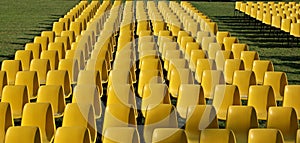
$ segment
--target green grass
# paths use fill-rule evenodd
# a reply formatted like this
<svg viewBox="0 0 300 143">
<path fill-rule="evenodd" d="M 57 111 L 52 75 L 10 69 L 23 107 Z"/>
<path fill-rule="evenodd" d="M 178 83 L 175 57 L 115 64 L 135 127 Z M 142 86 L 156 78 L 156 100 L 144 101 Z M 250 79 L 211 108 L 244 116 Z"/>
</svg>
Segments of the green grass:
<svg viewBox="0 0 300 143">
<path fill-rule="evenodd" d="M 288 46 L 286 38 L 279 38 L 279 42 L 275 34 L 268 35 L 268 29 L 264 29 L 263 31 L 258 30 L 259 26 L 254 26 L 254 21 L 251 21 L 253 25 L 248 25 L 249 21 L 242 20 L 243 16 L 238 17 L 234 16 L 234 10 L 235 2 L 191 2 L 196 7 L 202 12 L 214 21 L 218 23 L 219 31 L 229 31 L 231 34 L 231 36 L 237 36 L 240 43 L 246 43 L 250 46 L 250 50 L 254 50 L 259 53 L 260 59 L 264 59 L 271 60 L 274 65 L 275 71 L 282 71 L 287 73 L 289 84 L 300 84 L 300 45 L 295 42 L 294 41 L 292 45 Z"/>
<path fill-rule="evenodd" d="M 23 49 L 26 43 L 33 41 L 34 36 L 40 35 L 41 31 L 48 30 L 52 30 L 52 24 L 65 14 L 80 1 L 76 0 L 23 0 L 1 0 L 0 3 L 0 49 L 0 61 L 7 59 L 13 59 L 15 51 L 19 49 Z"/>
</svg>

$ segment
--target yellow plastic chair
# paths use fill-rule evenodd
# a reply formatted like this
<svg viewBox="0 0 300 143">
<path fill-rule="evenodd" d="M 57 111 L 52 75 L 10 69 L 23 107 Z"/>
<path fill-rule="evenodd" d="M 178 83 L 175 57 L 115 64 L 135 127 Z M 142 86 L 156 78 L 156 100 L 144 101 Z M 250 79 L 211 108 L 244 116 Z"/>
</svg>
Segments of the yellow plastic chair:
<svg viewBox="0 0 300 143">
<path fill-rule="evenodd" d="M 3 88 L 2 97 L 1 102 L 6 102 L 10 104 L 11 111 L 12 113 L 12 117 L 15 119 L 20 119 L 22 116 L 22 112 L 25 104 L 28 103 L 29 103 L 28 93 L 27 89 L 25 85 L 8 85 Z"/>
<path fill-rule="evenodd" d="M 218 43 L 210 43 L 208 47 L 207 56 L 208 54 L 209 59 L 216 59 L 216 53 L 220 50 L 222 50 L 222 44 Z"/>
<path fill-rule="evenodd" d="M 300 108 L 299 104 L 300 105 L 298 101 L 299 95 L 298 97 L 300 90 L 300 86 L 298 85 L 286 85 L 285 87 L 284 94 L 283 107 L 293 107 L 295 110 L 298 116 L 297 117 L 299 120 L 300 118 Z"/>
<path fill-rule="evenodd" d="M 40 84 L 45 84 L 46 82 L 46 77 L 47 73 L 50 69 L 50 63 L 48 59 L 33 59 L 30 64 L 30 71 L 36 71 L 37 73 L 38 79 Z"/>
<path fill-rule="evenodd" d="M 193 42 L 194 40 L 194 38 L 190 36 L 185 36 L 181 37 L 180 47 L 183 52 L 185 53 L 186 49 L 186 46 L 188 42 Z"/>
<path fill-rule="evenodd" d="M 253 65 L 252 69 L 256 77 L 256 83 L 260 85 L 264 84 L 263 83 L 265 72 L 270 71 L 274 71 L 274 68 L 272 62 L 268 60 L 255 60 L 253 61 Z"/>
<path fill-rule="evenodd" d="M 186 118 L 187 116 L 187 110 L 189 106 L 194 105 L 205 105 L 205 102 L 203 90 L 200 85 L 186 84 L 182 84 L 179 89 L 179 92 L 177 101 L 176 108 L 180 117 L 182 118 Z"/>
<path fill-rule="evenodd" d="M 223 72 L 218 70 L 204 70 L 202 76 L 201 86 L 202 86 L 204 93 L 204 97 L 207 99 L 213 99 L 214 92 L 215 88 L 216 85 L 221 84 L 225 84 L 225 81 Z"/>
<path fill-rule="evenodd" d="M 133 85 L 133 81 L 132 76 L 130 72 L 130 71 L 127 70 L 115 69 L 111 71 L 109 75 L 108 83 L 108 87 L 109 87 L 116 84 L 128 84 L 132 86 Z"/>
<path fill-rule="evenodd" d="M 205 28 L 204 31 L 206 31 L 210 32 L 210 35 L 216 35 L 216 34 L 218 30 L 218 28 L 217 23 L 213 22 L 208 22 L 205 24 Z"/>
<path fill-rule="evenodd" d="M 86 70 L 97 70 L 101 75 L 102 82 L 106 83 L 108 80 L 108 69 L 105 59 L 90 59 L 89 61 L 88 59 L 86 66 Z"/>
<path fill-rule="evenodd" d="M 284 143 L 284 141 L 281 131 L 277 129 L 251 129 L 249 130 L 248 143 L 255 143 L 268 142 L 272 143 L 270 142 L 279 143 Z"/>
<path fill-rule="evenodd" d="M 104 118 L 102 132 L 103 136 L 105 133 L 106 129 L 108 129 L 112 127 L 131 127 L 136 128 L 136 124 L 137 124 L 134 113 L 135 112 L 132 105 L 116 104 L 110 104 L 106 106 Z M 104 137 L 102 137 L 102 142 L 104 139 Z"/>
<path fill-rule="evenodd" d="M 141 36 L 140 35 L 141 33 L 140 32 L 145 30 L 149 30 L 149 24 L 147 20 L 141 20 L 137 22 L 137 35 Z"/>
<path fill-rule="evenodd" d="M 137 128 L 129 127 L 108 127 L 104 132 L 103 143 L 110 143 L 127 142 L 136 143 L 140 143 L 140 138 L 138 133 L 136 129 Z"/>
<path fill-rule="evenodd" d="M 152 35 L 152 31 L 150 30 L 143 30 L 139 32 L 139 37 L 150 36 Z"/>
<path fill-rule="evenodd" d="M 55 118 L 59 118 L 63 116 L 65 107 L 66 106 L 66 102 L 65 102 L 63 90 L 61 86 L 59 85 L 44 85 L 46 86 L 41 86 L 38 91 L 37 99 L 37 103 L 41 102 L 49 102 L 51 105 L 53 109 L 53 115 Z"/>
<path fill-rule="evenodd" d="M 241 53 L 241 57 L 239 57 L 243 60 L 244 64 L 245 70 L 252 70 L 253 65 L 253 61 L 255 60 L 259 60 L 259 57 L 257 52 L 255 51 L 242 51 Z"/>
<path fill-rule="evenodd" d="M 140 71 L 139 75 L 138 86 L 138 93 L 140 97 L 142 95 L 142 91 L 145 85 L 151 83 L 161 83 L 162 81 L 162 76 L 160 71 L 158 70 L 142 70 L 144 71 Z"/>
<path fill-rule="evenodd" d="M 144 117 L 145 117 L 147 107 L 150 105 L 168 104 L 172 103 L 171 102 L 169 93 L 168 88 L 169 87 L 165 84 L 153 83 L 149 83 L 144 86 L 142 97 L 141 110 Z"/>
<path fill-rule="evenodd" d="M 179 50 L 167 50 L 165 55 L 164 64 L 164 69 L 168 71 L 169 65 L 170 60 L 172 59 L 176 59 L 183 58 L 183 55 L 181 51 Z"/>
<path fill-rule="evenodd" d="M 69 78 L 71 82 L 71 84 L 73 84 L 77 83 L 78 75 L 79 71 L 79 67 L 78 63 L 76 59 L 64 59 L 60 60 L 58 67 L 58 70 L 64 70 L 68 71 Z"/>
<path fill-rule="evenodd" d="M 256 85 L 255 73 L 254 75 L 253 71 L 248 71 L 236 70 L 234 73 L 233 77 L 233 81 L 232 84 L 237 86 L 239 90 L 240 96 L 242 100 L 247 100 L 249 91 L 249 87 L 252 85 Z"/>
<path fill-rule="evenodd" d="M 95 120 L 94 113 L 95 115 L 93 108 L 91 104 L 86 104 L 68 103 L 65 109 L 64 116 L 62 124 L 62 127 L 72 127 L 77 126 L 86 128 L 89 130 L 91 137 L 91 142 L 95 142 L 97 137 L 96 118 Z M 76 119 L 76 120 L 73 119 L 77 118 Z"/>
<path fill-rule="evenodd" d="M 227 59 L 225 62 L 224 66 L 224 70 L 225 82 L 228 84 L 232 84 L 233 82 L 234 72 L 237 70 L 244 70 L 244 64 L 242 60 L 238 59 Z"/>
<path fill-rule="evenodd" d="M 234 58 L 233 55 L 232 51 L 228 51 L 220 50 L 216 52 L 216 57 L 215 59 L 217 70 L 225 71 L 224 70 L 225 61 L 228 59 L 232 59 Z"/>
<path fill-rule="evenodd" d="M 29 70 L 30 62 L 33 58 L 33 54 L 32 51 L 26 50 L 18 50 L 17 52 L 16 50 L 15 57 L 14 59 L 16 60 L 20 60 L 22 65 L 22 69 L 23 71 L 27 71 Z"/>
<path fill-rule="evenodd" d="M 42 50 L 41 48 L 41 44 L 39 43 L 27 43 L 25 46 L 25 50 L 27 50 L 32 51 L 33 55 L 33 59 L 39 59 L 40 58 L 40 54 Z"/>
<path fill-rule="evenodd" d="M 189 68 L 194 72 L 195 72 L 197 65 L 197 60 L 202 59 L 208 58 L 207 57 L 206 52 L 202 50 L 192 50 L 191 53 L 191 55 L 189 63 Z"/>
<path fill-rule="evenodd" d="M 4 142 L 5 135 L 9 127 L 14 126 L 14 123 L 12 114 L 12 110 L 10 104 L 11 103 L 1 102 L 0 103 L 0 115 L 1 113 L 0 123 L 1 127 L 0 128 L 0 141 L 3 142 Z"/>
<path fill-rule="evenodd" d="M 66 52 L 65 59 L 73 59 L 77 61 L 78 63 L 79 69 L 82 70 L 84 69 L 85 65 L 85 60 L 84 55 L 82 50 L 67 50 Z"/>
<path fill-rule="evenodd" d="M 209 49 L 209 45 L 212 43 L 216 43 L 216 38 L 214 37 L 203 37 L 202 39 L 201 46 L 202 50 L 208 51 Z"/>
<path fill-rule="evenodd" d="M 216 37 L 217 43 L 219 43 L 223 44 L 223 39 L 226 37 L 230 37 L 230 33 L 227 31 L 219 31 L 216 33 Z"/>
<path fill-rule="evenodd" d="M 48 37 L 49 41 L 49 43 L 53 43 L 55 38 L 55 32 L 53 31 L 42 31 L 41 33 L 41 37 Z"/>
<path fill-rule="evenodd" d="M 145 142 L 152 142 L 152 138 L 153 132 L 156 128 L 177 128 L 177 121 L 176 110 L 174 106 L 169 104 L 160 104 L 158 105 L 153 105 L 155 106 L 150 105 L 147 107 L 145 121 L 143 132 Z"/>
<path fill-rule="evenodd" d="M 7 80 L 9 85 L 14 85 L 15 81 L 16 74 L 18 71 L 22 71 L 22 67 L 21 62 L 20 60 L 3 60 L 2 63 L 1 67 L 1 71 L 5 71 L 7 75 Z"/>
<path fill-rule="evenodd" d="M 52 142 L 56 131 L 56 126 L 54 121 L 52 108 L 50 103 L 27 103 L 24 107 L 23 111 L 22 118 L 21 126 L 35 126 L 39 127 L 40 131 L 41 139 L 43 142 Z"/>
<path fill-rule="evenodd" d="M 70 27 L 70 31 L 74 31 L 75 36 L 79 36 L 80 35 L 82 30 L 83 30 L 82 27 L 82 23 L 80 22 L 71 22 Z"/>
<path fill-rule="evenodd" d="M 276 101 L 282 101 L 283 99 L 284 93 L 284 89 L 285 87 L 288 83 L 286 73 L 282 72 L 265 72 L 264 78 L 263 85 L 269 85 L 273 88 Z"/>
<path fill-rule="evenodd" d="M 248 45 L 246 44 L 234 43 L 232 46 L 232 50 L 234 58 L 235 59 L 240 59 L 241 57 L 241 52 L 244 51 L 249 51 Z"/>
<path fill-rule="evenodd" d="M 5 138 L 5 143 L 14 143 L 18 142 L 27 143 L 41 143 L 43 142 L 42 137 L 43 139 L 42 134 L 39 128 L 40 127 L 34 126 L 14 126 L 16 127 L 12 127 L 8 128 Z"/>
<path fill-rule="evenodd" d="M 216 68 L 215 61 L 212 59 L 198 59 L 197 61 L 195 73 L 195 78 L 199 84 L 200 82 L 201 84 L 202 79 L 202 75 L 204 70 L 216 70 Z"/>
<path fill-rule="evenodd" d="M 291 23 L 290 35 L 291 35 L 298 38 L 299 36 L 300 38 L 300 23 Z"/>
<path fill-rule="evenodd" d="M 58 53 L 59 59 L 64 59 L 65 57 L 65 51 L 64 44 L 61 42 L 56 42 L 52 43 L 49 43 L 48 48 L 48 50 L 56 50 Z"/>
<path fill-rule="evenodd" d="M 46 84 L 47 85 L 61 85 L 63 89 L 64 97 L 67 98 L 72 94 L 72 90 L 69 77 L 68 74 L 68 72 L 64 70 L 51 70 L 47 73 Z"/>
<path fill-rule="evenodd" d="M 95 112 L 95 118 L 100 118 L 101 116 L 102 109 L 101 108 L 100 94 L 96 85 L 81 84 L 77 84 L 75 88 L 74 87 L 74 92 L 72 98 L 72 103 L 76 103 L 80 106 L 82 104 L 90 104 L 92 105 Z"/>
<path fill-rule="evenodd" d="M 257 113 L 257 118 L 260 120 L 267 120 L 267 116 L 269 108 L 269 107 L 274 106 L 276 106 L 276 104 L 273 90 L 270 86 L 266 86 L 262 85 L 260 86 L 250 86 L 249 91 L 249 95 L 247 105 L 249 106 L 253 106 L 255 109 Z"/>
<path fill-rule="evenodd" d="M 198 142 L 199 142 L 200 138 L 201 131 L 206 129 L 209 128 L 218 128 L 218 125 L 216 111 L 214 107 L 210 105 L 197 105 L 195 106 L 189 106 L 187 113 L 187 118 L 185 126 L 185 130 L 187 137 L 188 142 L 193 142 L 191 143 Z"/>
<path fill-rule="evenodd" d="M 235 135 L 234 134 L 231 130 L 223 129 L 205 129 L 201 131 L 200 140 L 201 143 L 236 143 Z"/>
<path fill-rule="evenodd" d="M 198 30 L 196 38 L 196 42 L 200 44 L 201 46 L 202 38 L 205 37 L 209 37 L 210 35 L 210 33 L 209 32 L 199 31 Z"/>
<path fill-rule="evenodd" d="M 56 32 L 55 33 L 55 36 L 61 36 L 61 32 L 67 30 L 66 27 L 65 23 L 63 22 L 54 22 L 53 24 L 52 31 Z"/>
<path fill-rule="evenodd" d="M 8 85 L 8 80 L 7 76 L 6 71 L 0 71 L 0 98 L 1 100 L 3 88 L 7 85 Z"/>
<path fill-rule="evenodd" d="M 226 120 L 227 112 L 229 106 L 234 105 L 241 105 L 240 94 L 237 86 L 233 85 L 216 85 L 214 91 L 213 102 L 212 104 L 215 108 L 217 112 L 217 116 L 219 118 L 217 119 Z"/>
<path fill-rule="evenodd" d="M 59 127 L 56 132 L 55 135 L 54 139 L 54 143 L 63 143 L 67 142 L 78 143 L 91 143 L 91 138 L 89 130 L 85 127 L 73 126 L 71 127 Z"/>
<path fill-rule="evenodd" d="M 69 37 L 70 44 L 72 44 L 72 42 L 75 42 L 76 36 L 75 37 L 75 32 L 73 31 L 62 31 L 61 34 L 61 36 L 65 36 Z"/>
<path fill-rule="evenodd" d="M 172 70 L 169 82 L 169 91 L 174 98 L 176 98 L 178 97 L 179 89 L 180 85 L 183 84 L 194 84 L 194 77 L 191 70 L 189 69 L 183 68 L 179 68 L 175 70 Z"/>
<path fill-rule="evenodd" d="M 69 26 L 71 21 L 69 18 L 59 18 L 59 22 L 63 22 L 65 26 L 65 30 L 69 30 Z"/>
<path fill-rule="evenodd" d="M 171 74 L 172 71 L 175 70 L 179 69 L 180 68 L 186 68 L 187 70 L 188 66 L 188 63 L 186 59 L 180 58 L 178 59 L 170 59 L 168 69 L 167 75 L 167 79 L 170 80 Z"/>
<path fill-rule="evenodd" d="M 177 38 L 177 42 L 180 46 L 181 44 L 182 37 L 187 36 L 189 36 L 189 33 L 185 31 L 179 31 L 178 34 Z"/>
<path fill-rule="evenodd" d="M 157 128 L 155 129 L 154 129 L 152 137 L 152 143 L 157 143 L 174 142 L 187 143 L 187 138 L 185 133 L 183 129 L 175 128 Z"/>
<path fill-rule="evenodd" d="M 31 99 L 35 99 L 37 98 L 37 94 L 39 86 L 38 78 L 37 73 L 36 71 L 19 71 L 18 73 L 17 71 L 15 85 L 26 85 L 28 92 L 28 98 Z"/>
<path fill-rule="evenodd" d="M 59 37 L 56 37 L 54 42 L 58 42 L 59 43 L 60 42 L 64 44 L 65 51 L 72 49 L 71 48 L 70 40 L 68 36 L 63 36 Z"/>
<path fill-rule="evenodd" d="M 162 70 L 162 65 L 160 59 L 141 59 L 140 71 L 141 70 L 153 70 L 157 69 L 155 70 L 160 70 L 162 73 L 163 68 Z"/>
<path fill-rule="evenodd" d="M 49 50 L 45 51 L 42 51 L 41 56 L 40 60 L 41 59 L 48 59 L 50 63 L 50 69 L 52 70 L 56 70 L 58 67 L 59 60 L 58 51 L 54 50 Z"/>
<path fill-rule="evenodd" d="M 235 37 L 225 37 L 223 40 L 224 49 L 227 50 L 232 50 L 232 46 L 234 43 L 238 43 L 238 39 Z"/>
<path fill-rule="evenodd" d="M 234 132 L 236 139 L 237 142 L 240 143 L 247 143 L 248 139 L 248 134 L 250 129 L 259 127 L 258 126 L 258 123 L 255 109 L 251 106 L 229 106 L 227 113 L 226 128 L 227 129 L 231 130 Z"/>
<path fill-rule="evenodd" d="M 188 42 L 186 43 L 185 58 L 189 60 L 190 59 L 192 50 L 196 50 L 200 49 L 200 47 L 198 43 L 194 42 Z"/>
<path fill-rule="evenodd" d="M 270 107 L 269 109 L 267 123 L 267 128 L 274 128 L 279 130 L 282 132 L 284 139 L 285 142 L 295 142 L 296 140 L 297 131 L 298 127 L 298 121 L 297 116 L 295 110 L 291 107 Z"/>
<path fill-rule="evenodd" d="M 139 53 L 141 51 L 152 50 L 156 50 L 157 49 L 157 45 L 156 42 L 141 42 L 141 43 L 138 48 Z"/>
<path fill-rule="evenodd" d="M 98 89 L 100 96 L 102 96 L 103 92 L 102 82 L 100 74 L 98 71 L 86 70 L 82 70 L 80 71 L 79 71 L 77 84 L 79 84 L 96 85 Z"/>
<path fill-rule="evenodd" d="M 34 43 L 39 43 L 41 46 L 42 51 L 49 49 L 48 48 L 49 41 L 48 37 L 42 36 L 36 36 L 34 39 Z"/>
</svg>

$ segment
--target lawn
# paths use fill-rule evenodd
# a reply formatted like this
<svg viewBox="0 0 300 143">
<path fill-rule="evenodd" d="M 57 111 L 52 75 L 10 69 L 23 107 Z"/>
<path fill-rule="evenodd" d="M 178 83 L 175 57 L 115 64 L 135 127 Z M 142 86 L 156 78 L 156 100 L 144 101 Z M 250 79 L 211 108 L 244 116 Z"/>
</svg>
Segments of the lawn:
<svg viewBox="0 0 300 143">
<path fill-rule="evenodd" d="M 234 15 L 234 10 L 235 2 L 192 2 L 192 4 L 214 21 L 218 23 L 219 31 L 228 31 L 232 34 L 230 35 L 238 37 L 240 43 L 246 43 L 250 46 L 250 50 L 254 50 L 259 53 L 260 59 L 265 60 L 263 59 L 271 60 L 274 65 L 275 71 L 282 71 L 287 73 L 289 84 L 300 84 L 300 46 L 295 42 L 291 45 L 288 46 L 286 38 L 280 38 L 278 39 L 276 34 L 269 35 L 269 30 L 265 29 L 260 31 L 258 26 L 253 26 L 254 21 L 250 26 L 248 21 L 241 21 L 243 16 L 238 17 Z"/>
<path fill-rule="evenodd" d="M 31 0 L 1 0 L 0 3 L 0 61 L 7 59 L 13 59 L 15 51 L 19 49 L 23 49 L 26 43 L 33 41 L 34 36 L 40 35 L 41 31 L 48 30 L 52 30 L 52 24 L 65 14 L 73 7 L 78 3 L 78 0 L 37 0 L 39 1 Z"/>
</svg>

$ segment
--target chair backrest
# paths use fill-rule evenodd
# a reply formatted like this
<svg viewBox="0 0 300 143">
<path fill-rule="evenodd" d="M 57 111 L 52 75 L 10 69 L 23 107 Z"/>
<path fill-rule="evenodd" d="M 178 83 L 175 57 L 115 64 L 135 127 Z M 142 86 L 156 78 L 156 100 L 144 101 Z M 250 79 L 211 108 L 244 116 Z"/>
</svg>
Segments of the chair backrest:
<svg viewBox="0 0 300 143">
<path fill-rule="evenodd" d="M 284 89 L 285 87 L 288 83 L 286 73 L 282 72 L 265 72 L 264 78 L 263 85 L 269 85 L 273 88 L 275 96 L 276 101 L 282 101 L 283 99 L 284 93 Z"/>
<path fill-rule="evenodd" d="M 91 143 L 91 136 L 88 128 L 84 127 L 77 126 L 73 126 L 71 127 L 59 127 L 56 132 L 54 139 L 54 143 L 63 143 L 67 142 L 78 143 Z"/>
<path fill-rule="evenodd" d="M 127 142 L 136 143 L 140 143 L 140 138 L 136 128 L 132 127 L 108 127 L 104 132 L 102 140 L 103 138 L 103 143 L 120 142 Z"/>
<path fill-rule="evenodd" d="M 290 141 L 291 141 L 295 142 L 297 133 L 298 125 L 298 121 L 297 116 L 295 110 L 291 107 L 270 107 L 269 109 L 267 123 L 267 128 L 274 128 L 278 129 L 282 132 L 285 142 Z"/>
<path fill-rule="evenodd" d="M 265 85 L 267 86 L 257 86 L 253 85 L 249 87 L 248 104 L 248 106 L 253 106 L 255 109 L 257 113 L 257 118 L 261 120 L 266 120 L 267 118 L 268 111 L 269 107 L 274 106 L 276 106 L 275 98 L 273 90 L 271 87 L 272 86 Z"/>
<path fill-rule="evenodd" d="M 37 98 L 37 94 L 39 87 L 39 83 L 37 73 L 36 71 L 19 71 L 18 73 L 17 71 L 15 85 L 26 85 L 28 92 L 28 97 L 31 99 L 35 99 Z"/>
<path fill-rule="evenodd" d="M 147 107 L 146 112 L 145 122 L 144 127 L 144 132 L 143 130 L 145 142 L 151 142 L 152 138 L 152 135 L 155 128 L 177 128 L 178 124 L 177 123 L 177 119 L 176 110 L 174 106 L 169 104 L 161 104 L 157 105 L 153 105 L 155 106 L 150 105 Z"/>
<path fill-rule="evenodd" d="M 185 126 L 185 131 L 187 136 L 188 142 L 194 142 L 199 140 L 200 138 L 200 134 L 201 130 L 203 130 L 207 128 L 218 128 L 218 125 L 216 111 L 214 107 L 210 105 L 198 105 L 194 106 L 189 106 L 187 113 L 187 118 Z"/>
<path fill-rule="evenodd" d="M 5 138 L 5 143 L 14 143 L 18 142 L 27 143 L 40 143 L 45 142 L 41 139 L 43 138 L 40 130 L 39 127 L 35 126 L 16 126 L 14 127 L 10 127 L 7 131 Z"/>
<path fill-rule="evenodd" d="M 39 84 L 45 84 L 46 82 L 46 77 L 47 73 L 50 69 L 50 63 L 48 59 L 33 59 L 30 64 L 30 71 L 36 71 L 37 73 L 38 78 L 39 82 Z"/>
<path fill-rule="evenodd" d="M 91 137 L 91 141 L 94 142 L 96 141 L 97 135 L 96 120 L 94 116 L 95 115 L 94 110 L 92 106 L 92 104 L 84 104 L 70 103 L 66 105 L 62 126 L 62 127 L 79 126 L 87 128 L 89 130 Z M 76 118 L 76 120 L 73 119 Z"/>
<path fill-rule="evenodd" d="M 41 132 L 41 137 L 42 141 L 51 142 L 53 139 L 54 135 L 56 131 L 56 127 L 53 116 L 53 112 L 52 107 L 50 103 L 27 103 L 24 107 L 23 112 L 21 126 L 38 126 Z"/>
<path fill-rule="evenodd" d="M 3 142 L 4 142 L 5 135 L 9 127 L 14 126 L 14 123 L 12 114 L 12 110 L 10 104 L 11 103 L 1 102 L 0 103 L 0 116 L 1 114 L 0 119 L 0 141 Z"/>
<path fill-rule="evenodd" d="M 213 101 L 212 105 L 215 107 L 217 114 L 218 119 L 225 120 L 226 120 L 227 113 L 229 106 L 234 105 L 241 105 L 240 95 L 238 87 L 235 85 L 216 85 L 214 89 Z"/>
<path fill-rule="evenodd" d="M 255 129 L 250 129 L 249 132 L 248 139 L 248 143 L 254 143 L 265 142 L 269 142 L 284 143 L 283 135 L 282 134 L 280 130 L 276 129 L 264 129 L 259 128 Z"/>
<path fill-rule="evenodd" d="M 187 143 L 187 138 L 185 133 L 183 129 L 175 128 L 157 128 L 155 129 L 154 129 L 152 137 L 152 142 L 158 143 L 173 142 Z"/>
<path fill-rule="evenodd" d="M 286 85 L 285 88 L 284 93 L 283 106 L 286 107 L 293 107 L 295 110 L 297 114 L 299 120 L 300 118 L 300 111 L 299 96 L 298 96 L 300 92 L 300 86 L 298 85 Z"/>
<path fill-rule="evenodd" d="M 234 132 L 236 139 L 237 142 L 242 143 L 247 143 L 248 139 L 248 133 L 251 128 L 256 128 L 258 127 L 258 123 L 255 109 L 251 106 L 229 106 L 227 114 L 226 129 L 232 130 Z"/>
<path fill-rule="evenodd" d="M 7 75 L 8 84 L 10 85 L 14 85 L 15 83 L 16 74 L 18 71 L 22 71 L 22 67 L 21 62 L 20 60 L 4 60 L 3 62 L 2 60 L 1 71 L 5 71 Z"/>
<path fill-rule="evenodd" d="M 226 129 L 205 129 L 201 131 L 200 140 L 200 142 L 207 143 L 211 142 L 226 143 L 236 143 L 236 139 L 234 134 L 233 131 Z"/>
<path fill-rule="evenodd" d="M 260 85 L 263 84 L 264 76 L 266 71 L 274 71 L 274 68 L 272 62 L 267 60 L 255 60 L 253 61 L 253 65 L 252 69 L 255 74 L 256 78 L 256 83 Z"/>
<path fill-rule="evenodd" d="M 49 102 L 51 105 L 53 109 L 53 116 L 56 118 L 62 117 L 63 116 L 66 104 L 64 97 L 63 89 L 62 89 L 61 85 L 44 85 L 39 88 L 37 98 L 37 102 Z"/>
</svg>

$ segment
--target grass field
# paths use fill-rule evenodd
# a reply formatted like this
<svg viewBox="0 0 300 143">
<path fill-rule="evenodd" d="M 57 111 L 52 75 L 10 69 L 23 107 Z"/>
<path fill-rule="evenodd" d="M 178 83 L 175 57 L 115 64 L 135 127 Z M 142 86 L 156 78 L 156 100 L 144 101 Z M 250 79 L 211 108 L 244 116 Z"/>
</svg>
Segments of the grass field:
<svg viewBox="0 0 300 143">
<path fill-rule="evenodd" d="M 274 65 L 275 71 L 282 71 L 287 73 L 289 84 L 300 84 L 300 45 L 297 45 L 295 41 L 293 44 L 288 46 L 287 41 L 285 37 L 278 40 L 277 35 L 273 34 L 269 35 L 268 36 L 269 30 L 264 29 L 261 33 L 257 26 L 249 25 L 249 21 L 241 21 L 243 18 L 243 16 L 238 17 L 234 15 L 234 10 L 235 2 L 192 2 L 192 4 L 214 21 L 218 23 L 219 31 L 230 31 L 231 36 L 237 36 L 240 43 L 246 43 L 250 46 L 250 50 L 258 51 L 260 59 L 264 59 L 271 60 Z"/>
<path fill-rule="evenodd" d="M 33 41 L 34 36 L 40 35 L 41 31 L 46 30 L 51 30 L 52 24 L 69 11 L 79 0 L 43 0 L 39 1 L 29 0 L 17 0 L 11 1 L 5 0 L 0 2 L 0 61 L 7 59 L 13 59 L 15 51 L 23 48 L 26 43 Z M 240 42 L 249 44 L 251 50 L 257 50 L 261 59 L 267 59 L 272 60 L 276 71 L 282 71 L 287 73 L 289 81 L 289 84 L 300 84 L 300 50 L 299 46 L 295 45 L 288 47 L 280 41 L 277 41 L 275 35 L 267 36 L 254 27 L 252 26 L 248 26 L 246 22 L 242 22 L 238 19 L 242 17 L 235 17 L 233 11 L 235 2 L 192 2 L 193 4 L 217 23 L 220 31 L 230 31 L 232 36 L 237 36 Z"/>
<path fill-rule="evenodd" d="M 6 0 L 1 0 L 0 3 L 0 61 L 7 59 L 13 59 L 15 51 L 19 49 L 23 49 L 26 43 L 33 41 L 34 36 L 40 35 L 41 31 L 46 30 L 52 30 L 52 24 L 69 11 L 73 7 L 78 3 L 78 0 L 41 0 L 37 1 L 33 0 L 12 0 L 14 1 Z"/>
</svg>

